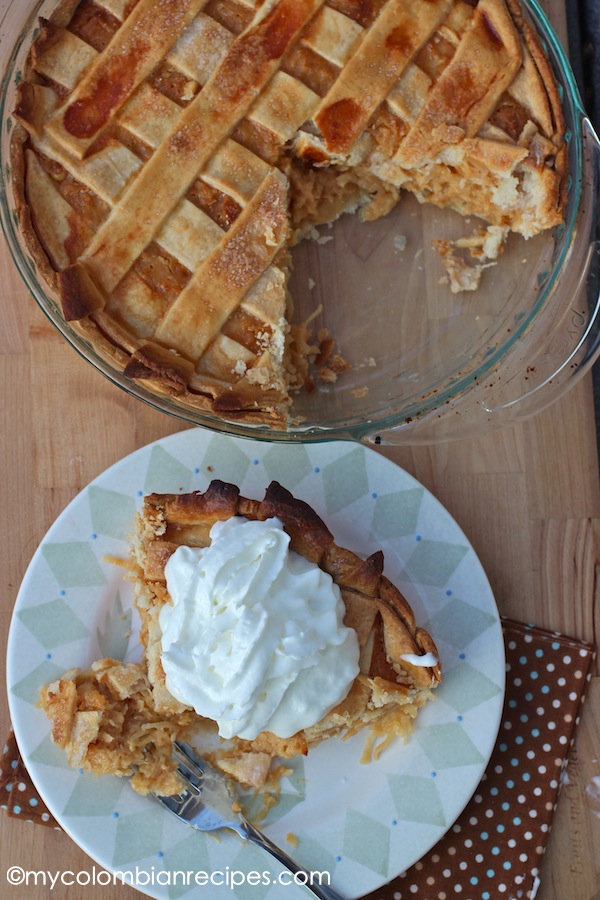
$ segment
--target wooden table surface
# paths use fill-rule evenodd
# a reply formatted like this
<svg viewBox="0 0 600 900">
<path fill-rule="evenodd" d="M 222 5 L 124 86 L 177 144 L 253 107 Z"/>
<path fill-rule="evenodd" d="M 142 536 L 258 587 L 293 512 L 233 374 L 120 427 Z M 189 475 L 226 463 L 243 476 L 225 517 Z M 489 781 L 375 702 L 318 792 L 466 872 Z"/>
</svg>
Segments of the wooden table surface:
<svg viewBox="0 0 600 900">
<path fill-rule="evenodd" d="M 469 537 L 488 574 L 501 614 L 593 642 L 600 631 L 600 607 L 596 574 L 599 566 L 600 486 L 591 380 L 589 374 L 562 401 L 525 423 L 485 438 L 432 447 L 383 448 L 379 451 L 405 468 L 438 497 Z M 75 494 L 107 467 L 142 445 L 186 427 L 126 395 L 87 365 L 46 320 L 24 288 L 2 240 L 0 247 L 0 358 L 3 421 L 0 430 L 1 489 L 0 516 L 1 626 L 6 636 L 18 587 L 39 540 Z M 600 888 L 600 805 L 589 790 L 600 778 L 600 679 L 597 662 L 542 868 L 538 900 L 598 900 Z M 56 871 L 91 871 L 93 863 L 64 833 L 0 816 L 0 896 L 24 898 L 98 898 L 110 900 L 140 896 L 132 888 L 96 887 L 16 888 L 5 886 L 6 870 L 12 865 Z M 545 3 L 563 39 L 565 32 L 560 0 Z M 10 727 L 5 689 L 0 692 L 0 740 Z"/>
</svg>

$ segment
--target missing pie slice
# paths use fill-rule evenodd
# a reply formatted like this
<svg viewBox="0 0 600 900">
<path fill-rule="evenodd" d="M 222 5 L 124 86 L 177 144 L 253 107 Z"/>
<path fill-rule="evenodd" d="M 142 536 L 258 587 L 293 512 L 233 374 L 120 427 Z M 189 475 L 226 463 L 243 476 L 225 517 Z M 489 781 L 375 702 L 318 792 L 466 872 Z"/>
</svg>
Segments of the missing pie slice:
<svg viewBox="0 0 600 900">
<path fill-rule="evenodd" d="M 383 575 L 383 557 L 380 551 L 365 559 L 337 545 L 325 524 L 308 504 L 296 498 L 274 481 L 261 501 L 243 498 L 236 486 L 215 480 L 204 493 L 149 495 L 138 518 L 132 545 L 132 571 L 135 602 L 142 620 L 143 663 L 126 666 L 111 660 L 101 660 L 88 672 L 71 672 L 42 691 L 42 705 L 52 722 L 55 741 L 66 750 L 72 763 L 98 773 L 124 774 L 139 764 L 134 787 L 140 791 L 172 789 L 171 744 L 176 737 L 188 738 L 195 728 L 213 726 L 170 693 L 165 676 L 161 611 L 172 603 L 166 583 L 165 567 L 178 548 L 205 548 L 210 544 L 213 525 L 236 518 L 249 522 L 266 522 L 277 519 L 289 537 L 289 549 L 330 576 L 339 590 L 344 608 L 344 626 L 355 633 L 359 650 L 358 671 L 342 699 L 322 717 L 293 734 L 282 737 L 265 729 L 253 739 L 235 737 L 222 741 L 211 752 L 213 762 L 228 775 L 246 786 L 261 787 L 271 779 L 281 760 L 306 753 L 318 743 L 336 735 L 351 735 L 365 728 L 370 733 L 369 748 L 377 755 L 394 737 L 409 735 L 419 710 L 428 701 L 441 678 L 441 666 L 435 643 L 427 631 L 417 626 L 412 609 L 398 589 Z"/>
<path fill-rule="evenodd" d="M 106 358 L 135 382 L 227 420 L 286 427 L 292 391 L 308 382 L 308 361 L 320 350 L 299 323 L 293 323 L 287 289 L 292 245 L 348 210 L 368 220 L 388 213 L 406 189 L 419 198 L 528 237 L 562 222 L 566 185 L 565 126 L 555 79 L 538 40 L 513 0 L 153 0 L 62 0 L 50 20 L 42 19 L 19 90 L 13 166 L 21 225 L 40 269 L 59 296 L 64 317 Z"/>
</svg>

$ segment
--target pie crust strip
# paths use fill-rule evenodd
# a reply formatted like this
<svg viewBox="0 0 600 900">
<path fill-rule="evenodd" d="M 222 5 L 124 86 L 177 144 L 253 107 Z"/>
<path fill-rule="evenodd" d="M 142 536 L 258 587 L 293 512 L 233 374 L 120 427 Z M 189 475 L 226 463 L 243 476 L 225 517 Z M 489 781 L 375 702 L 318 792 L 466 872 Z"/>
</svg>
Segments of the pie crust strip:
<svg viewBox="0 0 600 900">
<path fill-rule="evenodd" d="M 264 180 L 252 201 L 245 208 L 214 251 L 205 259 L 186 288 L 182 291 L 157 328 L 155 337 L 191 359 L 199 358 L 214 336 L 241 302 L 252 285 L 267 268 L 284 242 L 287 232 L 287 213 L 286 180 L 275 168 Z"/>
<path fill-rule="evenodd" d="M 76 87 L 68 102 L 47 124 L 47 130 L 56 140 L 72 153 L 81 158 L 98 137 L 100 132 L 136 89 L 152 71 L 206 3 L 208 0 L 140 0 L 104 52 L 100 54 Z"/>
<path fill-rule="evenodd" d="M 500 4 L 497 0 L 480 0 L 476 8 L 472 25 L 461 41 L 452 60 L 430 92 L 426 102 L 411 130 L 401 143 L 393 162 L 407 168 L 414 167 L 425 159 L 433 159 L 451 140 L 451 130 L 456 130 L 456 141 L 475 136 L 486 121 L 505 89 L 509 87 L 522 63 L 521 44 L 511 17 L 504 3 Z"/>
<path fill-rule="evenodd" d="M 403 0 L 391 0 L 365 35 L 357 52 L 349 61 L 326 95 L 313 118 L 324 139 L 329 152 L 342 155 L 348 154 L 364 130 L 369 120 L 418 51 L 428 40 L 448 14 L 452 0 L 440 0 L 434 3 L 422 3 L 417 17 L 412 4 Z"/>
<path fill-rule="evenodd" d="M 158 231 L 194 181 L 209 162 L 215 150 L 231 130 L 232 122 L 239 121 L 248 110 L 265 84 L 271 79 L 290 43 L 325 0 L 282 0 L 273 9 L 236 39 L 225 57 L 198 95 L 183 111 L 174 129 L 158 148 L 108 217 L 81 259 L 102 291 L 111 293 L 136 259 Z"/>
</svg>

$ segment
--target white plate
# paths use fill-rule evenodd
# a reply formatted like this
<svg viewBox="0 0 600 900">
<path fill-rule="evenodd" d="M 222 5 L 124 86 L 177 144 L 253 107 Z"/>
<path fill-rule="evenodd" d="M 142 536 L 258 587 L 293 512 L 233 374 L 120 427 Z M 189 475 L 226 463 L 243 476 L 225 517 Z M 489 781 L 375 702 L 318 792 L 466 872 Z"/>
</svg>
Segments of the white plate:
<svg viewBox="0 0 600 900">
<path fill-rule="evenodd" d="M 294 771 L 264 829 L 310 870 L 330 872 L 333 887 L 349 899 L 374 890 L 411 866 L 438 841 L 458 817 L 480 781 L 496 739 L 504 696 L 504 648 L 500 621 L 489 583 L 467 538 L 437 500 L 411 476 L 373 450 L 347 442 L 300 445 L 246 441 L 193 428 L 151 444 L 112 466 L 78 495 L 50 529 L 31 561 L 18 595 L 8 640 L 8 684 L 11 716 L 19 746 L 38 791 L 65 831 L 104 869 L 126 873 L 148 897 L 206 897 L 207 886 L 194 886 L 194 872 L 204 872 L 226 884 L 209 887 L 211 898 L 232 897 L 231 883 L 254 872 L 261 885 L 240 887 L 240 896 L 282 896 L 275 881 L 280 871 L 265 854 L 228 833 L 220 840 L 191 831 L 148 799 L 135 794 L 123 779 L 90 776 L 68 768 L 62 753 L 52 744 L 45 715 L 35 706 L 41 686 L 72 666 L 86 667 L 102 655 L 131 659 L 139 655 L 130 589 L 120 568 L 107 557 L 124 557 L 134 514 L 145 493 L 204 490 L 213 477 L 238 484 L 245 496 L 259 497 L 273 478 L 309 503 L 323 516 L 338 543 L 364 555 L 383 547 L 386 574 L 402 588 L 420 623 L 432 632 L 442 656 L 445 677 L 435 700 L 421 712 L 415 732 L 405 745 L 397 740 L 376 763 L 360 764 L 366 736 L 326 742 L 294 765 Z M 307 896 L 302 887 L 288 886 L 284 894 L 290 900 Z M 298 846 L 289 846 L 289 834 L 297 836 Z"/>
</svg>

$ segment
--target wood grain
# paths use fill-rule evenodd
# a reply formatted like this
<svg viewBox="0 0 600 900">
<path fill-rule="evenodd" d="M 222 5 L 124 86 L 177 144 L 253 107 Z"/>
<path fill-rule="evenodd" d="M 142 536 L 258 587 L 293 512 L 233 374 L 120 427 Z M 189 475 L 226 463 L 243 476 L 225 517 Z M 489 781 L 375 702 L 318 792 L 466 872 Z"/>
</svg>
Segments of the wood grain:
<svg viewBox="0 0 600 900">
<path fill-rule="evenodd" d="M 488 574 L 502 614 L 594 642 L 600 633 L 599 570 L 600 488 L 591 384 L 589 375 L 561 401 L 532 420 L 482 439 L 430 447 L 379 448 L 382 453 L 409 471 L 439 498 L 470 538 Z M 3 576 L 0 610 L 2 633 L 6 636 L 18 587 L 38 542 L 72 497 L 103 470 L 139 446 L 186 427 L 126 395 L 86 364 L 60 337 L 26 293 L 3 242 L 0 247 L 0 383 L 2 391 L 0 541 L 0 570 Z M 589 788 L 600 775 L 600 680 L 597 663 L 540 876 L 539 900 L 597 900 L 600 883 L 600 812 L 591 802 Z M 12 865 L 67 872 L 93 872 L 94 864 L 64 833 L 10 819 L 0 817 L 0 896 L 20 898 L 132 900 L 141 895 L 129 887 L 56 888 L 52 893 L 42 887 L 5 888 L 5 869 Z M 550 0 L 545 4 L 564 39 L 564 18 L 561 0 Z M 2 667 L 0 703 L 0 736 L 10 728 Z"/>
</svg>

